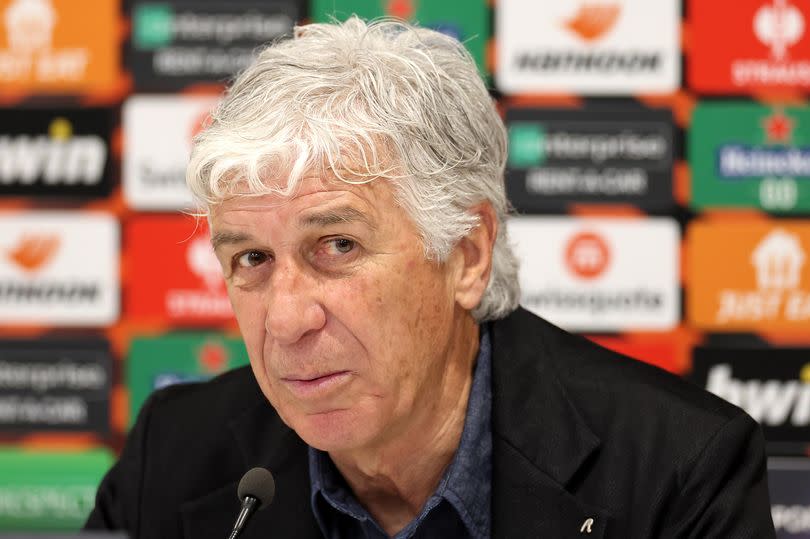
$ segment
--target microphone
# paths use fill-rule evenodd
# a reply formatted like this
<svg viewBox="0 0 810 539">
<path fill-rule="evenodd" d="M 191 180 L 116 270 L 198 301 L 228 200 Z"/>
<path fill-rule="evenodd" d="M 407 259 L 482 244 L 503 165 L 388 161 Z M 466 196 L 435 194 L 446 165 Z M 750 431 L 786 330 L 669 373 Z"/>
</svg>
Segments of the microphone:
<svg viewBox="0 0 810 539">
<path fill-rule="evenodd" d="M 270 505 L 273 499 L 275 492 L 275 483 L 271 472 L 265 468 L 255 467 L 244 474 L 239 483 L 237 492 L 239 498 L 242 502 L 242 506 L 231 533 L 228 539 L 235 539 L 244 527 L 248 519 L 253 513 Z"/>
</svg>

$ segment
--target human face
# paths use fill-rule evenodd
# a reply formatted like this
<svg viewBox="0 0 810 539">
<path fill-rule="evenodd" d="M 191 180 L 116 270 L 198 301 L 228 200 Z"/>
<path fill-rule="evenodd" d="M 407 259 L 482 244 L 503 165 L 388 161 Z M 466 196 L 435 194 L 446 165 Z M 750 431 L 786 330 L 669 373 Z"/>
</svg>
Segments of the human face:
<svg viewBox="0 0 810 539">
<path fill-rule="evenodd" d="M 381 445 L 407 432 L 410 423 L 434 409 L 459 360 L 459 318 L 468 314 L 454 300 L 459 272 L 452 261 L 440 264 L 427 260 L 415 224 L 395 201 L 390 184 L 382 179 L 361 185 L 308 178 L 290 199 L 272 195 L 255 198 L 230 198 L 210 210 L 212 241 L 225 275 L 228 291 L 257 382 L 282 419 L 312 446 L 328 451 L 367 448 Z"/>
</svg>

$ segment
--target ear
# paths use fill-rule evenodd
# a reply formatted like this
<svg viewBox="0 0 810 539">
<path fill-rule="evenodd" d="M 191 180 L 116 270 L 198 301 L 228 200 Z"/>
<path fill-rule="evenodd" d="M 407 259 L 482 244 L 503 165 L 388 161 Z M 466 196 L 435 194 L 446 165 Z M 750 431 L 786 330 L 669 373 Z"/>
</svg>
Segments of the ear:
<svg viewBox="0 0 810 539">
<path fill-rule="evenodd" d="M 498 230 L 498 220 L 495 210 L 489 202 L 484 202 L 472 207 L 469 211 L 479 217 L 479 224 L 466 236 L 459 241 L 454 250 L 453 256 L 456 264 L 455 300 L 463 309 L 472 310 L 479 305 L 489 281 L 492 263 L 492 254 Z"/>
</svg>

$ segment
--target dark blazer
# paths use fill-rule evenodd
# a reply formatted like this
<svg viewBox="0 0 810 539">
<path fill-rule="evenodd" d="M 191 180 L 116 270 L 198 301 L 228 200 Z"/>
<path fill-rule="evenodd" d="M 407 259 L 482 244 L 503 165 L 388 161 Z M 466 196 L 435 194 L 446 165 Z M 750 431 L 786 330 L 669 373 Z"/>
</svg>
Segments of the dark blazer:
<svg viewBox="0 0 810 539">
<path fill-rule="evenodd" d="M 768 498 L 763 440 L 757 424 L 739 409 L 654 367 L 620 356 L 570 334 L 521 309 L 492 325 L 493 411 L 492 535 L 496 538 L 764 538 L 775 537 Z M 143 408 L 119 461 L 103 480 L 87 528 L 126 529 L 133 538 L 227 538 L 239 508 L 235 489 L 242 474 L 253 466 L 266 466 L 276 478 L 276 497 L 270 507 L 256 514 L 241 537 L 255 539 L 321 537 L 310 508 L 307 446 L 279 418 L 257 387 L 249 368 L 239 369 L 202 384 L 175 386 L 156 392 Z M 593 519 L 588 534 L 586 519 Z"/>
</svg>

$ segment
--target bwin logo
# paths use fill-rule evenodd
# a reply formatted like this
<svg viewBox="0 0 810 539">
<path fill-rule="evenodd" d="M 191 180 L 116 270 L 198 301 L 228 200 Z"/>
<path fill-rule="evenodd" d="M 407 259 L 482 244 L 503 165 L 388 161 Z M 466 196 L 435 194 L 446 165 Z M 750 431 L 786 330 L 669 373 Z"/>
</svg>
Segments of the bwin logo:
<svg viewBox="0 0 810 539">
<path fill-rule="evenodd" d="M 72 125 L 65 118 L 57 118 L 50 124 L 49 135 L 30 136 L 26 135 L 10 136 L 0 136 L 0 185 L 30 185 L 40 182 L 46 185 L 96 185 L 101 181 L 104 171 L 107 158 L 107 148 L 102 138 L 95 135 L 72 136 Z"/>
<path fill-rule="evenodd" d="M 793 380 L 739 380 L 733 378 L 731 364 L 719 364 L 709 370 L 706 389 L 720 397 L 742 408 L 754 419 L 764 426 L 776 426 L 789 425 L 801 427 L 810 425 L 810 383 L 808 383 L 810 368 L 806 366 L 802 371 L 801 379 Z"/>
</svg>

